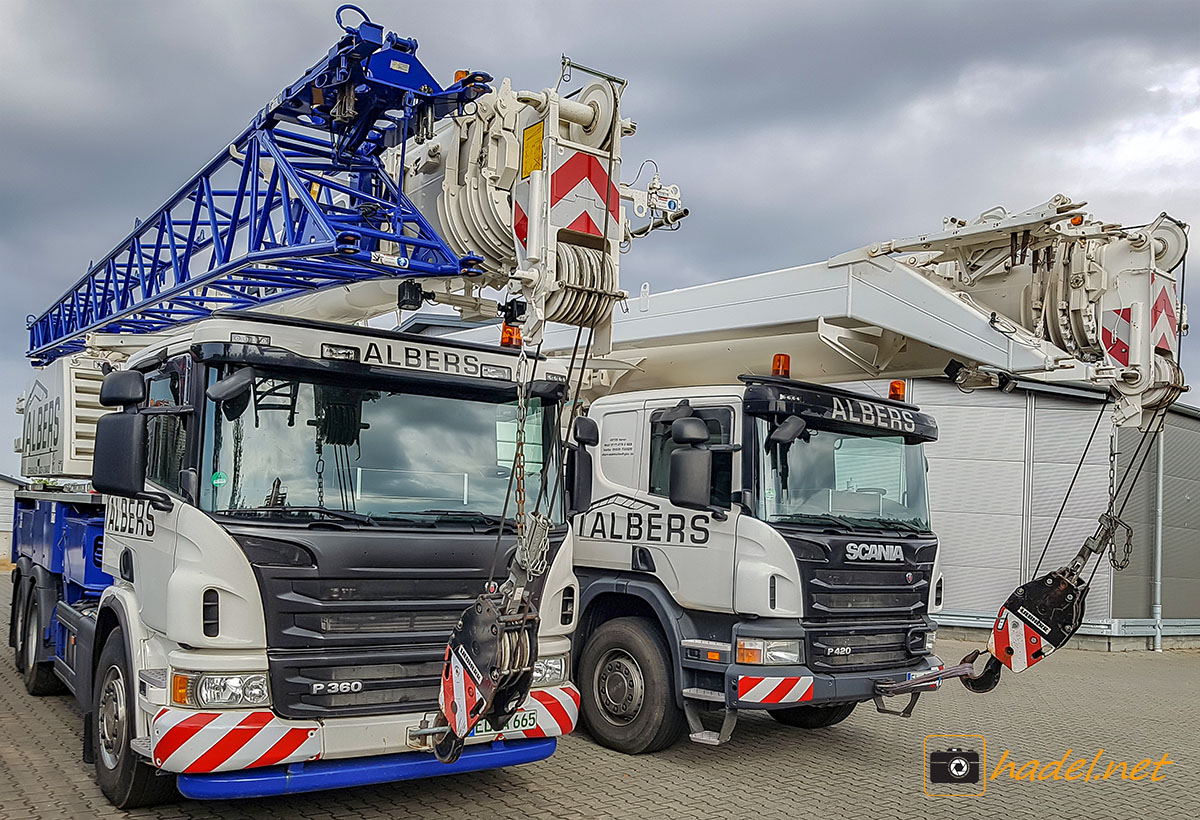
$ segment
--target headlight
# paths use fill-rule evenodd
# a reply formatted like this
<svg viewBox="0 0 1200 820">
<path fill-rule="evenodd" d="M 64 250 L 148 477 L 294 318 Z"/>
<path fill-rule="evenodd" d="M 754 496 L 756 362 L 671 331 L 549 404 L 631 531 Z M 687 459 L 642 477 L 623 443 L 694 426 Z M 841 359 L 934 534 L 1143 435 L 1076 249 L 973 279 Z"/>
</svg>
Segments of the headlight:
<svg viewBox="0 0 1200 820">
<path fill-rule="evenodd" d="M 927 632 L 925 638 L 925 650 L 928 652 L 933 653 L 937 635 L 937 630 L 932 630 Z"/>
<path fill-rule="evenodd" d="M 222 674 L 175 672 L 172 677 L 172 701 L 179 705 L 207 708 L 232 707 L 260 707 L 268 705 L 270 701 L 269 683 L 264 673 L 242 673 Z"/>
<path fill-rule="evenodd" d="M 568 680 L 569 666 L 568 656 L 564 654 L 541 658 L 535 662 L 532 685 L 536 687 L 545 687 L 562 685 Z"/>
<path fill-rule="evenodd" d="M 799 665 L 803 657 L 799 640 L 789 640 L 746 638 L 739 638 L 737 642 L 737 662 L 745 664 L 766 665 Z"/>
</svg>

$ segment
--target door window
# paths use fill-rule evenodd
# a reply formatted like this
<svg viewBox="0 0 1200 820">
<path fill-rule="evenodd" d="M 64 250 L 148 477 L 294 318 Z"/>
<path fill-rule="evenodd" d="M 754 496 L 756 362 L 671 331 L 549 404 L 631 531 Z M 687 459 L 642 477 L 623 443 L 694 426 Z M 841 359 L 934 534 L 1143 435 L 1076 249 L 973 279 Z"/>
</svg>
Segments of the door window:
<svg viewBox="0 0 1200 820">
<path fill-rule="evenodd" d="M 147 414 L 147 479 L 161 487 L 176 491 L 180 490 L 180 473 L 185 465 L 187 436 L 186 425 L 186 415 L 182 413 Z M 147 408 L 184 408 L 185 402 L 186 360 L 177 360 L 147 378 Z"/>
<path fill-rule="evenodd" d="M 664 420 L 665 408 L 653 412 L 650 418 L 650 449 L 648 490 L 652 495 L 669 496 L 669 478 L 671 454 L 683 446 L 675 443 L 671 436 L 672 419 Z M 721 508 L 729 508 L 732 482 L 733 453 L 729 451 L 713 452 L 712 481 L 710 503 Z M 694 409 L 691 416 L 703 420 L 709 429 L 709 445 L 726 445 L 731 443 L 733 410 L 725 408 Z"/>
</svg>

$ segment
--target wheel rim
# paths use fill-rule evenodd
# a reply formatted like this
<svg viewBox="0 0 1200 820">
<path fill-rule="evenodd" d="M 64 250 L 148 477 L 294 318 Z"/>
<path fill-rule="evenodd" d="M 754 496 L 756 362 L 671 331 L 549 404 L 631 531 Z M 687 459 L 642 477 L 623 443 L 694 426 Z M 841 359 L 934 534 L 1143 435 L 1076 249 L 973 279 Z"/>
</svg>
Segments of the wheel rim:
<svg viewBox="0 0 1200 820">
<path fill-rule="evenodd" d="M 100 700 L 97 712 L 97 730 L 100 756 L 107 769 L 116 769 L 124 752 L 125 740 L 125 726 L 127 715 L 127 703 L 125 683 L 121 669 L 112 665 L 106 672 L 102 683 Z"/>
<path fill-rule="evenodd" d="M 624 649 L 614 648 L 605 653 L 596 668 L 593 680 L 593 690 L 604 717 L 608 722 L 618 726 L 628 725 L 638 716 L 644 702 L 645 688 L 644 676 L 636 660 Z"/>
</svg>

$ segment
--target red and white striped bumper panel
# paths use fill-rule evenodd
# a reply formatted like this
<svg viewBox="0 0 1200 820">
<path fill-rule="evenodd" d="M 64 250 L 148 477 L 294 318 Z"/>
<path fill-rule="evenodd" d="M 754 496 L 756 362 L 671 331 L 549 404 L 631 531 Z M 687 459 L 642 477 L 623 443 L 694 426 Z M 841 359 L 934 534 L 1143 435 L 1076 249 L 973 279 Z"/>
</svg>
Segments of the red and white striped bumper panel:
<svg viewBox="0 0 1200 820">
<path fill-rule="evenodd" d="M 813 697 L 813 678 L 809 676 L 770 677 L 766 676 L 738 676 L 738 702 L 742 704 L 781 704 L 811 701 Z"/>
<path fill-rule="evenodd" d="M 509 728 L 499 735 L 500 738 L 543 738 L 561 736 L 571 733 L 578 722 L 580 692 L 570 683 L 558 687 L 533 690 L 517 713 L 509 723 L 509 727 L 518 727 L 528 721 L 520 719 L 523 714 L 532 713 L 536 716 L 536 724 L 529 729 Z"/>
<path fill-rule="evenodd" d="M 152 726 L 152 756 L 154 765 L 163 770 L 180 773 L 213 773 L 304 761 L 319 757 L 321 751 L 320 726 L 315 722 L 281 721 L 270 711 L 242 711 L 210 712 L 163 708 L 155 716 Z"/>
</svg>

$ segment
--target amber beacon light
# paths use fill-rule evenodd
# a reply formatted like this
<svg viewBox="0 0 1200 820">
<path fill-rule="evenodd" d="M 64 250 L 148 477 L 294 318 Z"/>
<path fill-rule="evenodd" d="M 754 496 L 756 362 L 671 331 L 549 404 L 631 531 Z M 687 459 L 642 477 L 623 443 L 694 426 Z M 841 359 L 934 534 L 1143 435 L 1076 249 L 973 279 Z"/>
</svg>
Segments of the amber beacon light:
<svg viewBox="0 0 1200 820">
<path fill-rule="evenodd" d="M 772 363 L 772 376 L 786 378 L 790 378 L 790 356 L 787 354 L 779 353 L 774 355 Z"/>
</svg>

